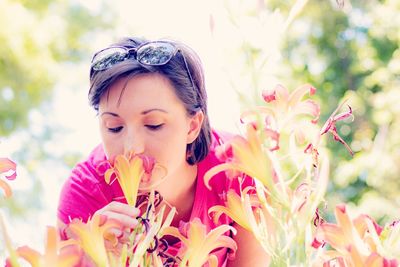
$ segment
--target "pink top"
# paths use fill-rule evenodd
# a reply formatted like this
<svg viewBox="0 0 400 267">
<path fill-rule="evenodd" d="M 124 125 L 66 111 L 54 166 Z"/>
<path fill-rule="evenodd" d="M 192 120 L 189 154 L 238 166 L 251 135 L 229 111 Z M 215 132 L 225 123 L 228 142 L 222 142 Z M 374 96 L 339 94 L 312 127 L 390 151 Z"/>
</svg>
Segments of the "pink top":
<svg viewBox="0 0 400 267">
<path fill-rule="evenodd" d="M 61 192 L 58 209 L 58 218 L 67 225 L 72 218 L 80 218 L 85 221 L 98 210 L 114 200 L 120 199 L 119 197 L 123 195 L 122 191 L 118 183 L 114 183 L 109 185 L 104 181 L 104 177 L 99 170 L 100 163 L 103 163 L 106 159 L 102 146 L 98 145 L 92 152 L 87 160 L 78 164 L 72 171 L 72 174 L 64 184 Z M 222 195 L 230 188 L 238 188 L 238 184 L 234 184 L 221 172 L 212 178 L 210 184 L 213 188 L 209 191 L 205 186 L 203 176 L 211 168 L 221 163 L 215 156 L 215 149 L 218 144 L 225 141 L 231 135 L 219 133 L 212 131 L 212 142 L 208 156 L 198 164 L 198 176 L 195 197 L 192 211 L 190 219 L 199 218 L 206 227 L 208 231 L 218 226 L 214 224 L 208 213 L 208 209 L 215 205 L 224 205 Z M 223 248 L 213 252 L 218 258 L 219 266 L 225 266 L 227 258 L 227 249 Z M 219 224 L 232 224 L 232 220 L 226 216 L 220 216 Z M 178 249 L 180 245 L 179 243 L 174 245 Z"/>
</svg>

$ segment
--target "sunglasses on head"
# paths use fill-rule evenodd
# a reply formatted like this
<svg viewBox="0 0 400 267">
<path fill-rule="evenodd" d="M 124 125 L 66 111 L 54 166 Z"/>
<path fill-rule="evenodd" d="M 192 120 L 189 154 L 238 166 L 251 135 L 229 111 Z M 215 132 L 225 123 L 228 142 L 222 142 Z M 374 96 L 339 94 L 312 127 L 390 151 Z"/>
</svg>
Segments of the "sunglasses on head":
<svg viewBox="0 0 400 267">
<path fill-rule="evenodd" d="M 95 71 L 102 71 L 110 68 L 119 63 L 132 58 L 142 65 L 147 66 L 159 66 L 166 65 L 180 50 L 172 43 L 165 41 L 154 41 L 145 43 L 133 48 L 129 48 L 122 46 L 112 46 L 99 51 L 93 57 L 91 63 L 91 68 Z M 188 65 L 183 53 L 181 53 L 188 76 L 189 77 L 193 87 L 195 89 L 194 83 L 188 67 Z"/>
</svg>

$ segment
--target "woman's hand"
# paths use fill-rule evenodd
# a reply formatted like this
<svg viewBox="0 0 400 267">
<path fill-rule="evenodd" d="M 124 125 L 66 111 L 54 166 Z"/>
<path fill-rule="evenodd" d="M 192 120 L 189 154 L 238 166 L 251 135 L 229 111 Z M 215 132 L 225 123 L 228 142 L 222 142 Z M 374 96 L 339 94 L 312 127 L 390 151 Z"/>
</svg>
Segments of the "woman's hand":
<svg viewBox="0 0 400 267">
<path fill-rule="evenodd" d="M 140 215 L 140 211 L 137 207 L 132 207 L 127 204 L 122 203 L 114 201 L 108 204 L 101 209 L 96 211 L 95 215 L 99 215 L 107 220 L 113 220 L 117 222 L 120 226 L 120 228 L 111 228 L 110 233 L 114 235 L 118 240 L 117 244 L 111 242 L 105 239 L 105 245 L 107 250 L 111 251 L 118 254 L 123 245 L 129 242 L 129 236 L 133 229 L 137 226 L 138 222 L 136 218 Z"/>
</svg>

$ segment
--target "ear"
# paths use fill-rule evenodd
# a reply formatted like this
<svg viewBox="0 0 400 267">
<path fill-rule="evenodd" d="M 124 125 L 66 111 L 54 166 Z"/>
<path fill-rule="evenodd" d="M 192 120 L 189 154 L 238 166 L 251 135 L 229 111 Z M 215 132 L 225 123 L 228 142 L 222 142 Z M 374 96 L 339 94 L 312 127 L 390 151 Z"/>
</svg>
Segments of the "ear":
<svg viewBox="0 0 400 267">
<path fill-rule="evenodd" d="M 202 127 L 202 124 L 204 119 L 204 115 L 202 111 L 200 110 L 193 116 L 189 118 L 189 127 L 187 135 L 187 144 L 189 144 L 195 141 L 199 134 Z"/>
</svg>

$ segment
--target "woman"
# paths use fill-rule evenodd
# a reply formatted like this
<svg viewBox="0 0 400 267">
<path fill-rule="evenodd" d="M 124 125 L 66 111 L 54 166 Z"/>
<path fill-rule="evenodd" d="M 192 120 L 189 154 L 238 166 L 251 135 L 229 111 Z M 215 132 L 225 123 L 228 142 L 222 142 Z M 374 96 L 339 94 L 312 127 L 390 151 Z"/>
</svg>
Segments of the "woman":
<svg viewBox="0 0 400 267">
<path fill-rule="evenodd" d="M 215 154 L 215 147 L 226 139 L 227 135 L 211 130 L 208 118 L 204 78 L 201 63 L 195 52 L 182 43 L 164 40 L 151 42 L 136 38 L 127 38 L 100 51 L 94 55 L 91 66 L 89 99 L 91 104 L 98 113 L 102 144 L 95 148 L 87 160 L 78 164 L 64 185 L 61 193 L 58 212 L 60 230 L 73 218 L 86 219 L 96 213 L 117 220 L 128 229 L 133 229 L 137 223 L 136 218 L 140 211 L 127 205 L 121 198 L 121 190 L 116 182 L 110 185 L 104 183 L 104 178 L 99 170 L 101 163 L 108 159 L 112 161 L 115 156 L 133 151 L 151 156 L 168 170 L 168 174 L 156 189 L 167 203 L 176 207 L 177 213 L 171 225 L 178 226 L 180 221 L 186 222 L 198 217 L 209 229 L 217 227 L 208 216 L 208 210 L 211 206 L 223 204 L 221 197 L 229 188 L 230 184 L 223 172 L 211 180 L 212 190 L 208 190 L 204 185 L 203 176 L 208 169 L 220 163 Z M 255 238 L 227 217 L 225 223 L 233 224 L 238 231 L 234 238 L 238 245 L 235 260 L 227 260 L 227 249 L 221 249 L 215 252 L 219 260 L 219 266 L 265 266 L 267 258 Z"/>
</svg>

